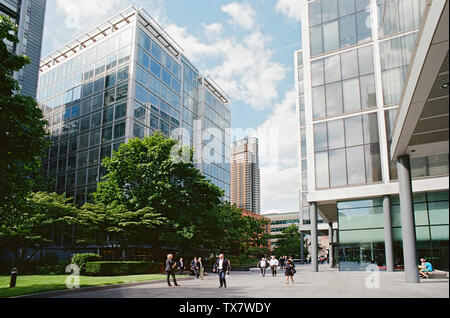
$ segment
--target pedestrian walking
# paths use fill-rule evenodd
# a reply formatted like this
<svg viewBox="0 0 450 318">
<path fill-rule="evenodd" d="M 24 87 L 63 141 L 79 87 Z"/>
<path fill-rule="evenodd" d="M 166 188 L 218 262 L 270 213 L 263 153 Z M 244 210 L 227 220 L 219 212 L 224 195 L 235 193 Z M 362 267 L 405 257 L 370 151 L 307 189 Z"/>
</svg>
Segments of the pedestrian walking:
<svg viewBox="0 0 450 318">
<path fill-rule="evenodd" d="M 279 265 L 279 263 L 277 259 L 276 260 L 275 256 L 272 256 L 272 257 L 269 263 L 272 273 L 272 277 L 276 277 L 277 275 L 277 269 Z"/>
<path fill-rule="evenodd" d="M 202 262 L 202 258 L 199 258 L 198 260 L 199 276 L 202 280 L 204 280 L 205 272 L 204 267 Z"/>
<path fill-rule="evenodd" d="M 230 275 L 231 265 L 229 261 L 229 260 L 225 258 L 223 254 L 222 253 L 216 261 L 213 268 L 213 272 L 218 273 L 219 277 L 220 287 L 218 288 L 223 288 L 221 287 L 227 288 L 226 277 L 226 275 Z"/>
<path fill-rule="evenodd" d="M 294 263 L 289 259 L 286 263 L 285 268 L 286 284 L 289 284 L 289 279 L 291 279 L 292 283 L 295 284 L 294 280 L 294 276 L 296 272 Z"/>
<path fill-rule="evenodd" d="M 183 275 L 183 272 L 185 268 L 184 261 L 184 259 L 182 258 L 180 258 L 177 264 L 178 272 L 179 270 L 179 275 Z"/>
<path fill-rule="evenodd" d="M 260 268 L 262 276 L 263 277 L 265 277 L 267 268 L 269 267 L 269 264 L 265 258 L 262 258 L 262 260 L 258 262 L 257 267 Z"/>
<path fill-rule="evenodd" d="M 175 269 L 177 265 L 173 259 L 173 255 L 172 254 L 168 254 L 170 255 L 167 255 L 165 270 L 167 275 L 167 282 L 169 287 L 171 287 L 172 286 L 170 282 L 170 276 L 172 276 L 173 280 L 175 286 L 179 286 L 177 283 L 175 275 Z"/>
<path fill-rule="evenodd" d="M 282 257 L 280 257 L 279 261 L 280 269 L 283 270 L 284 269 L 285 261 L 284 263 L 284 258 Z"/>
<path fill-rule="evenodd" d="M 191 261 L 190 267 L 191 269 L 194 274 L 194 275 L 198 280 L 199 276 L 198 261 L 196 257 Z"/>
</svg>

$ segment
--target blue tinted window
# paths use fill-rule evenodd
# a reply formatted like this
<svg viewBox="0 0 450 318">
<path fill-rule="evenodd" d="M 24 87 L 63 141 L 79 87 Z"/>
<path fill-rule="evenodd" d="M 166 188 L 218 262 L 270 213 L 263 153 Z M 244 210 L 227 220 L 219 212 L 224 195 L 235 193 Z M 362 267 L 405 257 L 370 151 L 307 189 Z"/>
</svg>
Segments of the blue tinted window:
<svg viewBox="0 0 450 318">
<path fill-rule="evenodd" d="M 171 77 L 169 73 L 164 69 L 162 71 L 162 78 L 163 82 L 169 86 L 170 88 L 171 84 Z"/>
<path fill-rule="evenodd" d="M 137 84 L 136 87 L 136 100 L 143 104 L 147 103 L 147 93 L 146 91 L 141 85 Z"/>
<path fill-rule="evenodd" d="M 176 77 L 179 79 L 180 79 L 181 73 L 181 69 L 179 65 L 174 62 L 172 65 L 172 72 L 175 76 Z"/>
<path fill-rule="evenodd" d="M 152 44 L 152 48 L 151 52 L 154 57 L 159 61 L 161 61 L 162 50 L 161 49 L 157 44 L 153 42 Z"/>
<path fill-rule="evenodd" d="M 152 59 L 151 64 L 150 70 L 157 78 L 161 78 L 161 66 L 156 62 Z"/>
<path fill-rule="evenodd" d="M 139 63 L 144 66 L 144 67 L 148 69 L 149 67 L 150 59 L 149 57 L 142 49 L 138 48 L 138 63 Z"/>
<path fill-rule="evenodd" d="M 74 118 L 78 117 L 80 114 L 80 104 L 77 104 L 72 106 L 71 117 Z"/>
</svg>

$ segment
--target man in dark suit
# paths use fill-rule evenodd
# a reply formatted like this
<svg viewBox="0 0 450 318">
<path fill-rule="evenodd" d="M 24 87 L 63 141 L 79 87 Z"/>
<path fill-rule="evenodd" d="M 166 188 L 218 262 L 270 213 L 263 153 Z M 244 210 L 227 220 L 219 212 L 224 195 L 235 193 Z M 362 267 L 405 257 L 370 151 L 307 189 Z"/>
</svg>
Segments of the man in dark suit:
<svg viewBox="0 0 450 318">
<path fill-rule="evenodd" d="M 185 268 L 184 262 L 183 258 L 180 258 L 177 264 L 177 267 L 179 271 L 179 275 L 183 275 L 183 271 Z"/>
<path fill-rule="evenodd" d="M 218 288 L 223 288 L 221 287 L 227 288 L 226 277 L 226 275 L 230 273 L 231 267 L 229 260 L 225 258 L 223 254 L 221 254 L 215 264 L 214 263 L 213 272 L 220 274 L 219 275 L 220 287 Z"/>
<path fill-rule="evenodd" d="M 193 272 L 195 277 L 198 279 L 199 277 L 199 266 L 197 258 L 195 257 L 191 262 L 190 266 Z"/>
<path fill-rule="evenodd" d="M 170 254 L 167 256 L 165 270 L 167 274 L 167 282 L 169 287 L 171 287 L 172 286 L 170 282 L 170 276 L 174 277 L 173 278 L 174 284 L 175 286 L 179 286 L 177 283 L 175 275 L 175 271 L 176 265 L 175 261 L 173 260 L 173 256 L 174 255 Z"/>
</svg>

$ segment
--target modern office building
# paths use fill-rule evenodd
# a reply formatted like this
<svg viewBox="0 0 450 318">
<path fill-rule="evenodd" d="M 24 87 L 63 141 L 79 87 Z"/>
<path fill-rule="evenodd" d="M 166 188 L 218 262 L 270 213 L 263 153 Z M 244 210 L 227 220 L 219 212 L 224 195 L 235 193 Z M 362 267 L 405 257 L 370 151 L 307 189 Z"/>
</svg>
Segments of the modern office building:
<svg viewBox="0 0 450 318">
<path fill-rule="evenodd" d="M 286 229 L 293 224 L 299 227 L 299 212 L 294 212 L 292 213 L 277 213 L 263 214 L 263 216 L 271 221 L 271 234 L 274 236 L 281 235 L 282 231 Z M 271 239 L 271 245 L 274 246 L 273 244 L 279 240 L 275 237 Z"/>
<path fill-rule="evenodd" d="M 389 271 L 405 268 L 407 281 L 416 281 L 418 257 L 427 257 L 438 269 L 449 270 L 449 208 L 448 83 L 448 0 L 302 0 L 302 28 L 303 48 L 295 56 L 302 171 L 301 179 L 301 229 L 316 238 L 318 234 L 318 216 L 330 227 L 331 257 L 335 257 L 341 270 L 364 270 L 373 261 Z M 319 270 L 315 262 L 314 269 Z"/>
<path fill-rule="evenodd" d="M 56 191 L 74 196 L 78 205 L 87 201 L 87 194 L 94 192 L 99 181 L 106 172 L 101 166 L 101 160 L 109 156 L 122 144 L 135 137 L 141 138 L 157 131 L 180 141 L 185 145 L 195 147 L 197 166 L 208 179 L 225 191 L 225 199 L 229 199 L 229 167 L 226 160 L 229 150 L 229 136 L 225 133 L 230 124 L 229 99 L 212 79 L 201 76 L 176 43 L 144 10 L 131 7 L 114 16 L 41 60 L 38 100 L 50 125 L 52 144 L 44 160 L 44 166 L 50 175 L 56 179 Z"/>
<path fill-rule="evenodd" d="M 299 212 L 290 212 L 286 213 L 275 213 L 263 214 L 263 216 L 271 221 L 271 234 L 274 236 L 271 240 L 271 244 L 273 248 L 278 240 L 277 236 L 281 235 L 283 231 L 292 225 L 296 225 L 299 229 L 303 235 L 301 239 L 307 242 L 308 246 L 310 243 L 310 229 L 308 229 L 303 225 L 301 223 L 301 218 Z M 327 255 L 327 251 L 330 247 L 330 243 L 328 233 L 328 224 L 321 220 L 318 224 L 318 244 L 322 247 L 322 251 L 320 251 L 319 255 Z M 310 251 L 303 251 L 303 261 L 310 255 Z"/>
<path fill-rule="evenodd" d="M 40 61 L 46 5 L 46 0 L 0 0 L 0 13 L 9 16 L 18 26 L 18 37 L 20 41 L 17 45 L 9 44 L 9 48 L 17 54 L 22 54 L 26 55 L 31 59 L 31 63 L 15 74 L 14 75 L 22 89 L 22 93 L 27 96 L 36 97 Z"/>
<path fill-rule="evenodd" d="M 259 156 L 259 152 L 258 139 L 254 137 L 250 138 L 247 138 L 233 143 L 231 157 L 231 203 L 236 204 L 239 208 L 256 213 L 260 213 L 260 179 Z"/>
</svg>

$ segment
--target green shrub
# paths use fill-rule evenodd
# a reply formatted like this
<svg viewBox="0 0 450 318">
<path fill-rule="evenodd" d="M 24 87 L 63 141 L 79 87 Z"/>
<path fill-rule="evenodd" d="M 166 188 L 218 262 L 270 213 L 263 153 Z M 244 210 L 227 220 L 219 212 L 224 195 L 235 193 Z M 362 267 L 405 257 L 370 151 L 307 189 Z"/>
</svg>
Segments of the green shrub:
<svg viewBox="0 0 450 318">
<path fill-rule="evenodd" d="M 150 274 L 152 267 L 152 263 L 148 262 L 88 262 L 86 265 L 86 274 L 90 276 L 120 276 L 129 275 Z"/>
<path fill-rule="evenodd" d="M 85 272 L 86 274 L 86 264 L 89 262 L 94 262 L 99 261 L 101 260 L 101 256 L 97 254 L 87 253 L 83 253 L 85 254 L 77 254 L 72 257 L 72 264 L 73 264 L 77 265 L 80 269 L 80 273 L 84 274 Z"/>
</svg>

